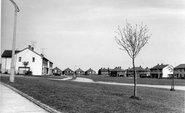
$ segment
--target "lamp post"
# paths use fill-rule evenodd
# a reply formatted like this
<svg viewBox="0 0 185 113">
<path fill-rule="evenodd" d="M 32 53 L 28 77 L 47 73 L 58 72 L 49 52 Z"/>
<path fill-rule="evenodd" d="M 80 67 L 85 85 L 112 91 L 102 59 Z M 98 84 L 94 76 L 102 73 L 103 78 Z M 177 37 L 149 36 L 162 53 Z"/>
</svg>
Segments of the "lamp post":
<svg viewBox="0 0 185 113">
<path fill-rule="evenodd" d="M 170 91 L 175 91 L 174 85 L 175 86 L 174 80 L 175 72 L 175 68 L 173 74 L 171 74 L 171 87 Z"/>
<path fill-rule="evenodd" d="M 77 76 L 75 72 L 76 68 L 76 64 L 74 67 L 74 73 L 73 77 L 75 80 Z"/>
<path fill-rule="evenodd" d="M 16 38 L 16 30 L 17 16 L 17 12 L 19 12 L 20 11 L 18 7 L 14 1 L 12 0 L 9 1 L 14 5 L 15 9 L 14 16 L 14 22 L 13 35 L 12 50 L 12 56 L 11 65 L 10 78 L 10 82 L 14 82 L 15 74 L 14 76 L 15 72 L 15 52 Z"/>
</svg>

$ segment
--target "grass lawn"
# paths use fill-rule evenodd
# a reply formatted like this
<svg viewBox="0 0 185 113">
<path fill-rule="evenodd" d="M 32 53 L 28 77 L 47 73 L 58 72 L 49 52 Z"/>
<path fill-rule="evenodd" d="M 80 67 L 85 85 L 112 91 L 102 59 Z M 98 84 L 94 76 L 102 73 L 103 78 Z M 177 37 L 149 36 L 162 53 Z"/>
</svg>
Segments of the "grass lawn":
<svg viewBox="0 0 185 113">
<path fill-rule="evenodd" d="M 76 113 L 100 113 L 98 112 L 107 113 L 184 113 L 185 92 L 181 91 L 170 91 L 166 89 L 160 89 L 150 88 L 138 87 L 138 96 L 143 100 L 136 100 L 129 98 L 133 93 L 133 87 L 129 86 L 124 86 L 104 85 L 100 84 L 82 83 L 70 81 L 56 81 L 43 78 L 35 77 L 16 77 L 14 83 L 9 83 L 9 76 L 1 76 L 1 81 L 14 87 L 25 93 L 42 102 L 52 107 L 53 108 L 63 112 Z"/>
<path fill-rule="evenodd" d="M 83 75 L 78 76 L 80 77 L 89 78 L 95 81 L 99 81 L 110 82 L 127 83 L 132 83 L 133 85 L 134 81 L 134 78 L 126 77 L 112 77 L 100 75 L 87 75 L 89 76 Z M 155 85 L 171 85 L 171 79 L 164 79 L 148 78 L 138 78 L 137 81 L 138 84 L 142 84 Z M 175 79 L 175 85 L 180 86 L 185 86 L 185 79 Z"/>
</svg>

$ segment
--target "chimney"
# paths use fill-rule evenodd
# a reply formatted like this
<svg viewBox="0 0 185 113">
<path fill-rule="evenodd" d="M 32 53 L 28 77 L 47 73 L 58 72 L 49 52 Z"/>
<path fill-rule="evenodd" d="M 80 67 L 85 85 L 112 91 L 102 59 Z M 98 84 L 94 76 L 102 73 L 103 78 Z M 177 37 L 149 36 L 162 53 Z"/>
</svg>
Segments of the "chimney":
<svg viewBox="0 0 185 113">
<path fill-rule="evenodd" d="M 28 48 L 31 49 L 31 45 L 28 45 Z"/>
<path fill-rule="evenodd" d="M 31 50 L 34 51 L 34 47 L 31 47 Z"/>
</svg>

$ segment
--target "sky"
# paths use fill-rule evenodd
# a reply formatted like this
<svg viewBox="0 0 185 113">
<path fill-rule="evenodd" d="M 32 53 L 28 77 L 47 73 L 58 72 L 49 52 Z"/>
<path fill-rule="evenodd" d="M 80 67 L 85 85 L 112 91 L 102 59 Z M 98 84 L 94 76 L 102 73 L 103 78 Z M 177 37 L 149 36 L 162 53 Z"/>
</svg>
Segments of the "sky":
<svg viewBox="0 0 185 113">
<path fill-rule="evenodd" d="M 16 49 L 21 50 L 32 44 L 35 42 L 34 46 L 36 53 L 44 53 L 45 56 L 54 63 L 54 67 L 56 66 L 63 70 L 68 67 L 72 69 L 80 68 L 84 70 L 91 68 L 96 71 L 102 67 L 108 68 L 113 68 L 117 66 L 121 66 L 124 69 L 132 66 L 132 60 L 129 56 L 126 51 L 122 51 L 115 41 L 116 31 L 118 31 L 118 26 L 125 27 L 126 21 L 134 26 L 143 22 L 143 24 L 148 26 L 149 30 L 148 33 L 151 37 L 146 45 L 141 50 L 135 60 L 135 65 L 138 66 L 147 67 L 151 68 L 157 64 L 169 64 L 176 66 L 185 62 L 185 1 L 183 0 L 14 0 L 19 7 L 20 11 L 17 16 Z M 1 55 L 4 50 L 8 50 L 12 49 L 12 45 L 14 16 L 14 7 L 9 0 L 1 0 Z"/>
</svg>

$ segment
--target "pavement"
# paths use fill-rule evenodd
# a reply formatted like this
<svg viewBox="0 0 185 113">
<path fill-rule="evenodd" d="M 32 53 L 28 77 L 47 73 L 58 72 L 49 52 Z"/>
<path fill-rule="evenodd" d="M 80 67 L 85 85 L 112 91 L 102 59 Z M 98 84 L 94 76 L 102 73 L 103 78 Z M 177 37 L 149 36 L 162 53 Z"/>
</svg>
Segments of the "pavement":
<svg viewBox="0 0 185 113">
<path fill-rule="evenodd" d="M 10 88 L 0 83 L 0 113 L 48 113 L 50 112 L 44 109 L 27 99 L 21 95 L 14 91 Z"/>
</svg>

